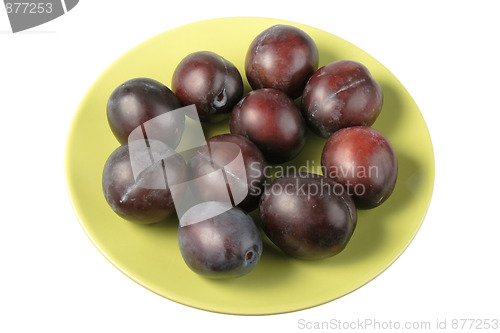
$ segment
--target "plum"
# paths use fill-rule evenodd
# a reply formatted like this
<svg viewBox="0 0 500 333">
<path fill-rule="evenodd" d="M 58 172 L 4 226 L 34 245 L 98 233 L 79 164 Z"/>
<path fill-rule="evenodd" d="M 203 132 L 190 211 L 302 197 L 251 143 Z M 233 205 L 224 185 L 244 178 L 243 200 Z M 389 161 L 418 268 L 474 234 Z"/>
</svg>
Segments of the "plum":
<svg viewBox="0 0 500 333">
<path fill-rule="evenodd" d="M 250 272 L 257 264 L 261 256 L 263 247 L 261 235 L 252 218 L 242 210 L 222 202 L 208 201 L 194 206 L 181 217 L 178 230 L 178 242 L 182 257 L 190 269 L 196 273 L 209 278 L 233 278 L 240 277 Z"/>
<path fill-rule="evenodd" d="M 233 107 L 243 97 L 243 82 L 240 73 L 232 63 L 218 55 L 212 52 L 204 51 L 199 51 L 188 55 L 178 64 L 173 75 L 172 82 L 172 88 L 184 106 L 195 104 L 201 121 L 216 122 L 227 118 Z"/>
<path fill-rule="evenodd" d="M 347 60 L 340 60 L 331 63 L 317 70 L 308 81 L 303 93 L 302 104 L 302 113 L 310 129 L 323 138 L 327 138 L 339 129 L 352 126 L 371 126 L 380 114 L 383 101 L 383 94 L 382 89 L 378 82 L 374 80 L 366 67 L 358 62 Z"/>
<path fill-rule="evenodd" d="M 227 186 L 221 186 L 220 181 L 217 177 L 202 177 L 221 169 L 225 173 L 226 183 L 229 187 L 229 193 L 234 196 L 235 192 L 244 193 L 242 201 L 236 205 L 248 212 L 257 208 L 264 185 L 267 179 L 265 169 L 267 165 L 263 155 L 254 143 L 242 136 L 233 134 L 222 134 L 213 137 L 207 140 L 207 145 L 200 148 L 195 155 L 192 156 L 188 163 L 188 170 L 189 178 L 192 179 L 198 178 L 203 180 L 196 182 L 189 182 L 192 186 L 192 191 L 199 197 L 200 201 L 217 200 L 223 200 L 228 194 Z M 240 152 L 244 163 L 232 163 Z M 220 190 L 224 193 L 213 193 Z"/>
<path fill-rule="evenodd" d="M 179 196 L 182 196 L 182 185 L 187 178 L 187 171 L 184 159 L 179 155 L 171 152 L 170 148 L 160 141 L 149 141 L 149 149 L 135 150 L 134 161 L 131 161 L 131 155 L 128 143 L 122 145 L 112 152 L 105 164 L 102 179 L 102 185 L 105 199 L 113 211 L 125 219 L 140 224 L 149 224 L 161 221 L 175 213 L 175 207 L 172 193 L 170 187 L 174 185 L 178 185 Z M 150 165 L 141 171 L 134 173 L 133 163 L 145 165 Z M 165 159 L 165 151 L 170 151 L 170 156 Z M 152 157 L 156 162 L 151 162 Z M 166 178 L 167 173 L 169 178 Z"/>
<path fill-rule="evenodd" d="M 285 253 L 296 258 L 312 260 L 331 257 L 341 252 L 347 245 L 355 229 L 357 221 L 357 213 L 352 199 L 344 191 L 344 187 L 328 178 L 312 174 L 300 173 L 277 178 L 266 189 L 260 200 L 260 215 L 262 223 L 262 229 L 272 242 L 276 245 Z"/>
<path fill-rule="evenodd" d="M 388 139 L 378 131 L 368 126 L 357 126 L 342 129 L 334 133 L 327 141 L 322 151 L 321 162 L 324 175 L 344 185 L 349 194 L 353 197 L 357 207 L 363 209 L 373 208 L 383 203 L 391 194 L 396 184 L 398 169 L 397 157 Z"/>
<path fill-rule="evenodd" d="M 293 99 L 300 96 L 308 80 L 318 67 L 318 50 L 312 38 L 301 29 L 288 25 L 278 24 L 265 30 L 255 38 L 248 49 L 245 61 L 245 67 L 246 75 L 250 85 L 253 89 L 270 88 L 281 90 Z"/>
<path fill-rule="evenodd" d="M 155 80 L 147 78 L 134 78 L 123 83 L 116 88 L 109 97 L 107 104 L 107 117 L 110 128 L 117 139 L 122 144 L 127 142 L 129 136 L 132 131 L 146 122 L 156 117 L 181 107 L 181 103 L 175 94 L 167 87 L 161 83 Z M 180 142 L 183 130 L 184 118 L 173 117 L 168 121 L 163 120 L 161 123 L 156 124 L 155 129 L 159 132 L 150 134 L 158 137 L 166 137 L 165 143 L 174 149 Z"/>
<path fill-rule="evenodd" d="M 297 156 L 305 145 L 306 126 L 299 110 L 291 99 L 284 93 L 278 90 L 269 88 L 265 88 L 252 91 L 247 95 L 235 106 L 230 119 L 230 130 L 232 134 L 237 134 L 242 135 L 254 142 L 264 155 L 267 161 L 273 163 L 287 162 Z"/>
</svg>

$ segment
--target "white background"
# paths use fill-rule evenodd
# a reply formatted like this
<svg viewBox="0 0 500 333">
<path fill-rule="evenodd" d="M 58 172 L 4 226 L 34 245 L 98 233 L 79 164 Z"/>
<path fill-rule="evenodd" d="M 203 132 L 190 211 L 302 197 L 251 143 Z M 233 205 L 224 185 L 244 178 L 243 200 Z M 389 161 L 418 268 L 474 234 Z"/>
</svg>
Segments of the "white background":
<svg viewBox="0 0 500 333">
<path fill-rule="evenodd" d="M 500 220 L 498 216 L 500 180 L 498 160 L 500 97 L 500 34 L 499 7 L 495 1 L 416 1 L 412 3 L 396 1 L 285 1 L 255 0 L 240 4 L 236 1 L 117 1 L 83 0 L 67 15 L 23 33 L 11 34 L 5 11 L 0 10 L 0 209 L 0 332 L 164 332 L 183 331 L 232 332 L 307 331 L 299 326 L 300 319 L 307 322 L 337 320 L 350 321 L 368 318 L 380 321 L 412 322 L 446 320 L 449 330 L 453 318 L 500 319 L 499 256 Z M 76 109 L 85 92 L 105 68 L 126 51 L 145 40 L 166 30 L 195 21 L 226 16 L 261 16 L 285 19 L 314 26 L 339 36 L 366 51 L 388 68 L 405 86 L 417 103 L 429 127 L 435 151 L 436 177 L 433 199 L 423 226 L 406 252 L 383 274 L 362 288 L 340 299 L 312 309 L 289 314 L 259 317 L 230 316 L 205 312 L 174 303 L 148 291 L 123 275 L 102 256 L 85 235 L 72 210 L 64 182 L 64 150 L 69 126 Z"/>
</svg>

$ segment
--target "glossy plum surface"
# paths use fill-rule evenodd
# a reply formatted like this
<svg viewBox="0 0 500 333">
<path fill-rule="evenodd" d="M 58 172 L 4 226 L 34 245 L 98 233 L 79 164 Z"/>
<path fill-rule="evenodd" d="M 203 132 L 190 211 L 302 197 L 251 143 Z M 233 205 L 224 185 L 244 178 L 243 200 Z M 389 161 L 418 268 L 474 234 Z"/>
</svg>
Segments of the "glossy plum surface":
<svg viewBox="0 0 500 333">
<path fill-rule="evenodd" d="M 241 100 L 235 107 L 231 115 L 230 122 L 230 129 L 231 133 L 244 136 L 256 144 L 263 153 L 267 161 L 274 163 L 279 163 L 291 160 L 299 154 L 305 144 L 306 126 L 299 110 L 291 99 L 284 93 L 275 89 L 266 88 L 252 91 Z"/>
<path fill-rule="evenodd" d="M 314 42 L 308 34 L 301 30 L 295 27 L 287 25 L 275 25 L 265 30 L 255 38 L 248 49 L 245 61 L 245 67 L 246 75 L 250 85 L 253 89 L 270 88 L 274 88 L 282 91 L 294 99 L 300 96 L 308 80 L 318 67 L 318 51 Z"/>
<path fill-rule="evenodd" d="M 193 207 L 182 216 L 178 230 L 178 242 L 182 256 L 189 268 L 198 274 L 212 278 L 233 278 L 242 276 L 250 272 L 259 261 L 262 253 L 262 239 L 259 231 L 252 218 L 241 209 L 229 206 L 224 203 L 211 201 L 202 203 Z"/>
<path fill-rule="evenodd" d="M 207 145 L 199 149 L 197 153 L 188 161 L 188 170 L 190 179 L 200 178 L 223 168 L 227 182 L 232 190 L 231 195 L 236 191 L 243 191 L 248 194 L 237 206 L 248 212 L 257 208 L 259 201 L 266 179 L 265 169 L 267 164 L 263 155 L 256 145 L 246 138 L 242 136 L 233 134 L 223 134 L 212 137 L 207 141 Z M 193 192 L 197 194 L 201 200 L 205 201 L 210 200 L 221 200 L 227 195 L 228 191 L 227 186 L 220 186 L 220 180 L 215 177 L 204 177 L 202 182 L 193 183 Z M 235 154 L 241 152 L 243 160 L 243 165 L 232 163 L 236 158 Z M 230 143 L 236 145 L 236 149 L 223 143 Z M 217 193 L 220 189 L 224 193 Z M 243 166 L 244 170 L 240 170 Z"/>
<path fill-rule="evenodd" d="M 151 145 L 151 151 L 145 150 L 139 151 L 135 158 L 151 166 L 134 176 L 129 149 L 129 144 L 124 144 L 119 147 L 110 155 L 105 164 L 102 179 L 102 185 L 105 199 L 114 212 L 126 219 L 141 224 L 148 224 L 158 222 L 175 213 L 175 208 L 169 184 L 181 184 L 186 180 L 187 174 L 186 164 L 181 156 L 175 154 L 164 160 L 150 164 L 150 155 L 160 160 L 165 149 L 156 149 L 162 145 L 167 150 L 162 142 L 157 145 Z M 169 178 L 167 182 L 166 173 Z"/>
<path fill-rule="evenodd" d="M 374 80 L 366 67 L 360 63 L 349 60 L 340 60 L 331 63 L 317 70 L 309 80 L 304 90 L 302 101 L 302 113 L 309 127 L 318 135 L 327 138 L 337 130 L 341 128 L 353 126 L 371 126 L 380 114 L 383 101 L 383 94 L 382 89 L 378 82 Z"/>
<path fill-rule="evenodd" d="M 396 184 L 398 169 L 397 157 L 389 141 L 379 131 L 367 126 L 358 126 L 342 129 L 334 133 L 327 141 L 323 150 L 321 159 L 324 175 L 344 185 L 346 189 L 352 196 L 358 208 L 366 209 L 373 208 L 383 203 L 391 194 Z"/>
<path fill-rule="evenodd" d="M 343 187 L 329 179 L 309 174 L 296 174 L 275 179 L 265 191 L 261 198 L 260 209 L 263 230 L 270 240 L 288 255 L 302 259 L 320 259 L 333 256 L 341 252 L 345 247 L 353 234 L 357 221 L 357 213 L 351 198 L 343 194 Z"/>
<path fill-rule="evenodd" d="M 190 54 L 183 59 L 176 68 L 172 80 L 172 88 L 184 106 L 195 104 L 197 109 L 200 120 L 205 121 L 214 122 L 226 119 L 233 107 L 243 97 L 243 82 L 240 73 L 232 63 L 213 52 L 203 51 Z"/>
<path fill-rule="evenodd" d="M 148 121 L 169 111 L 174 110 L 182 106 L 176 95 L 167 87 L 161 83 L 152 79 L 146 78 L 134 78 L 123 83 L 114 90 L 108 99 L 107 108 L 107 116 L 109 125 L 117 140 L 121 143 L 126 143 L 131 132 L 136 128 Z M 160 132 L 157 136 L 168 137 L 167 144 L 174 149 L 178 144 L 182 135 L 184 120 L 175 118 L 170 121 L 164 121 L 154 128 Z"/>
</svg>

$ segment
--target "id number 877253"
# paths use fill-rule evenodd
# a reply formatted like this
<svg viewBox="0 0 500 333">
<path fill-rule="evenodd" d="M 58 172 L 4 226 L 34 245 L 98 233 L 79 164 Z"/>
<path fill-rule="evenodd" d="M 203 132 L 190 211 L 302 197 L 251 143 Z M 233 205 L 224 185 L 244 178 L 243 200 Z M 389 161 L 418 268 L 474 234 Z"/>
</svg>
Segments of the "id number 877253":
<svg viewBox="0 0 500 333">
<path fill-rule="evenodd" d="M 50 14 L 53 10 L 52 3 L 49 2 L 45 3 L 40 3 L 18 2 L 13 3 L 6 3 L 5 6 L 7 14 L 15 13 L 32 14 L 45 14 L 43 13 Z"/>
</svg>

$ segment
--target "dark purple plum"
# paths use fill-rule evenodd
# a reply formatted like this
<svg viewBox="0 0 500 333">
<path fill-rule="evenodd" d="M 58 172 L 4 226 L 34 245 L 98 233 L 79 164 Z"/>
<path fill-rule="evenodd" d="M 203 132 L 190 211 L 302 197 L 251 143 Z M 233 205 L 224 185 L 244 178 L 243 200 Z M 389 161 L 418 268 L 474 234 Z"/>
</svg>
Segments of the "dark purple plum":
<svg viewBox="0 0 500 333">
<path fill-rule="evenodd" d="M 304 172 L 292 173 L 294 172 L 288 174 L 288 176 L 293 176 L 297 174 L 299 177 L 309 179 L 320 179 L 320 184 L 324 186 L 325 191 L 323 192 L 324 194 L 333 193 L 334 195 L 341 196 L 344 200 L 347 205 L 350 212 L 352 221 L 355 227 L 357 224 L 357 212 L 355 204 L 351 196 L 342 184 L 336 182 L 330 178 L 322 175 L 313 173 Z M 309 187 L 314 188 L 314 184 Z M 328 189 L 331 192 L 327 192 Z M 311 191 L 314 192 L 314 190 Z"/>
<path fill-rule="evenodd" d="M 318 67 L 318 51 L 314 42 L 308 34 L 301 30 L 292 26 L 279 24 L 271 27 L 265 30 L 255 38 L 248 49 L 245 61 L 245 69 L 247 78 L 249 83 L 253 89 L 270 88 L 281 90 L 293 99 L 300 96 L 308 80 Z"/>
<path fill-rule="evenodd" d="M 305 145 L 306 126 L 299 110 L 291 99 L 284 93 L 278 90 L 269 88 L 253 90 L 241 100 L 235 107 L 231 115 L 230 122 L 230 130 L 232 134 L 238 134 L 243 136 L 254 142 L 263 153 L 267 161 L 274 163 L 279 163 L 288 161 L 297 156 Z"/>
<path fill-rule="evenodd" d="M 195 104 L 201 121 L 216 122 L 227 118 L 233 107 L 243 97 L 243 82 L 240 73 L 232 63 L 213 52 L 203 51 L 190 54 L 183 59 L 176 68 L 172 80 L 172 88 L 184 106 Z"/>
<path fill-rule="evenodd" d="M 132 162 L 129 144 L 124 144 L 119 147 L 110 155 L 105 164 L 102 179 L 103 192 L 106 200 L 113 211 L 125 219 L 141 224 L 155 223 L 163 220 L 175 213 L 175 207 L 173 199 L 173 194 L 169 188 L 173 185 L 177 185 L 177 195 L 182 196 L 182 184 L 187 180 L 187 170 L 185 162 L 182 157 L 174 152 L 169 157 L 162 160 L 166 152 L 173 152 L 166 145 L 158 141 L 149 141 L 150 149 L 136 150 Z M 143 165 L 148 167 L 138 169 L 134 175 L 133 163 L 137 166 Z M 158 162 L 151 163 L 151 156 Z M 169 178 L 165 179 L 167 174 Z"/>
<path fill-rule="evenodd" d="M 121 144 L 126 143 L 131 132 L 148 121 L 169 111 L 174 110 L 182 106 L 176 95 L 167 87 L 161 83 L 152 79 L 146 78 L 135 78 L 123 83 L 114 90 L 110 96 L 107 103 L 107 115 L 109 126 L 117 139 Z M 159 133 L 149 133 L 157 137 L 167 138 L 164 142 L 174 149 L 176 148 L 180 141 L 184 127 L 184 119 L 177 116 L 169 120 L 156 124 L 155 129 Z"/>
<path fill-rule="evenodd" d="M 383 92 L 378 82 L 374 80 L 366 67 L 360 63 L 348 60 L 340 60 L 331 63 L 317 70 L 309 80 L 303 92 L 302 105 L 302 113 L 308 125 L 314 132 L 322 137 L 327 138 L 339 129 L 352 126 L 371 126 L 380 114 L 383 101 Z"/>
<path fill-rule="evenodd" d="M 262 223 L 262 229 L 272 242 L 278 246 L 284 253 L 297 258 L 311 260 L 331 257 L 341 252 L 347 245 L 354 231 L 357 221 L 357 213 L 353 201 L 345 192 L 343 186 L 331 180 L 321 176 L 301 173 L 278 178 L 274 180 L 261 197 L 260 206 L 260 215 Z"/>
<path fill-rule="evenodd" d="M 252 218 L 242 210 L 222 202 L 208 201 L 194 206 L 181 217 L 178 232 L 178 242 L 182 256 L 188 267 L 196 273 L 206 277 L 215 278 L 234 278 L 242 276 L 250 272 L 256 265 L 260 259 L 263 245 L 261 235 Z"/>
<path fill-rule="evenodd" d="M 199 197 L 200 201 L 205 201 L 214 200 L 221 201 L 230 194 L 234 201 L 242 201 L 236 205 L 248 212 L 257 208 L 259 201 L 266 179 L 266 162 L 263 155 L 254 143 L 242 136 L 231 134 L 222 134 L 213 137 L 207 140 L 207 145 L 202 147 L 198 151 L 188 162 L 188 168 L 189 178 L 192 179 L 198 178 L 203 180 L 198 182 L 191 182 L 192 186 L 192 191 Z M 212 174 L 218 170 L 222 170 L 225 174 L 225 184 L 229 185 L 230 191 L 228 191 L 227 186 L 221 186 L 220 181 L 217 177 L 200 177 Z M 235 158 L 241 153 L 243 163 L 239 163 Z M 244 193 L 245 198 L 235 198 L 237 193 Z M 217 193 L 222 190 L 223 193 Z"/>
<path fill-rule="evenodd" d="M 389 141 L 379 131 L 367 126 L 357 126 L 342 129 L 334 133 L 327 141 L 323 149 L 321 160 L 324 175 L 344 185 L 349 194 L 351 194 L 358 208 L 365 209 L 373 208 L 383 203 L 391 194 L 396 184 L 398 169 L 397 157 Z"/>
</svg>

